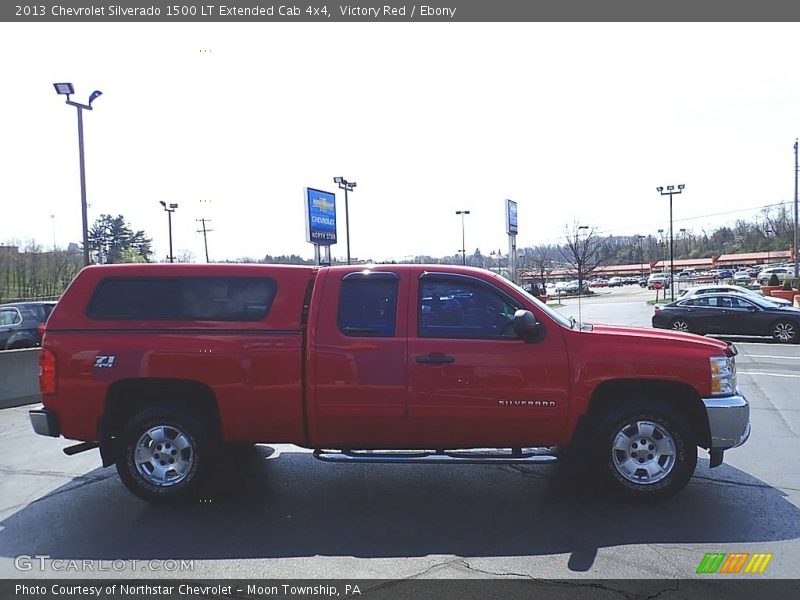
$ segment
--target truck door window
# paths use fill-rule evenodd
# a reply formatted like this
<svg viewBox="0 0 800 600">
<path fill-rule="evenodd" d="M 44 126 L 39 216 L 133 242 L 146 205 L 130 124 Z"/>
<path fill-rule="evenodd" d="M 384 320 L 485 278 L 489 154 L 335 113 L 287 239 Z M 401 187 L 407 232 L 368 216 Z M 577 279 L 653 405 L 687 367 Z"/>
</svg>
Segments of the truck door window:
<svg viewBox="0 0 800 600">
<path fill-rule="evenodd" d="M 366 337 L 395 337 L 398 284 L 397 279 L 372 281 L 364 279 L 343 279 L 341 287 L 338 311 L 338 326 L 340 331 L 347 336 Z"/>
<path fill-rule="evenodd" d="M 518 307 L 510 303 L 505 296 L 495 291 L 489 286 L 463 281 L 438 281 L 434 279 L 421 281 L 418 320 L 420 337 L 493 339 L 516 338 L 512 325 L 514 314 Z"/>
</svg>

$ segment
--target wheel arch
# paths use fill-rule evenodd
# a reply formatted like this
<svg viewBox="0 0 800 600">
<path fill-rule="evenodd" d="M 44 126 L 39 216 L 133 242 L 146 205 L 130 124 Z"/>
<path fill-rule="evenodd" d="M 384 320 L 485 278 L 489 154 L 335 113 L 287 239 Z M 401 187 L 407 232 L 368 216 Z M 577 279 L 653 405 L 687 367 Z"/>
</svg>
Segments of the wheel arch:
<svg viewBox="0 0 800 600">
<path fill-rule="evenodd" d="M 586 413 L 581 418 L 573 439 L 586 433 L 593 423 L 610 410 L 630 400 L 652 401 L 656 405 L 667 406 L 676 410 L 687 419 L 687 424 L 698 445 L 705 448 L 710 446 L 710 431 L 708 419 L 700 394 L 691 385 L 680 382 L 661 380 L 625 379 L 603 381 L 593 390 Z"/>
<path fill-rule="evenodd" d="M 116 460 L 115 444 L 127 421 L 142 410 L 159 407 L 168 407 L 185 411 L 197 418 L 207 427 L 210 434 L 217 438 L 221 438 L 222 430 L 216 396 L 208 385 L 195 380 L 164 378 L 133 378 L 116 381 L 109 386 L 106 396 L 105 409 L 99 424 L 101 453 L 104 466 L 108 466 Z"/>
</svg>

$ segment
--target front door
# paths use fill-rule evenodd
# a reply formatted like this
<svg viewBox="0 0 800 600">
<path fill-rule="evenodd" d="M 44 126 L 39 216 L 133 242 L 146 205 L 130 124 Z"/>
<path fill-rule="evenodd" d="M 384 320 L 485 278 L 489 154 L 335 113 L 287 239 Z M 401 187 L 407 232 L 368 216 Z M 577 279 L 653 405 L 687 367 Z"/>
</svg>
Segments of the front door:
<svg viewBox="0 0 800 600">
<path fill-rule="evenodd" d="M 410 290 L 408 377 L 409 392 L 408 435 L 412 445 L 419 448 L 510 447 L 554 444 L 567 414 L 569 374 L 565 345 L 560 328 L 551 322 L 541 341 L 528 343 L 518 338 L 511 327 L 514 312 L 523 306 L 523 301 L 497 286 L 475 277 L 434 272 L 421 274 Z"/>
</svg>

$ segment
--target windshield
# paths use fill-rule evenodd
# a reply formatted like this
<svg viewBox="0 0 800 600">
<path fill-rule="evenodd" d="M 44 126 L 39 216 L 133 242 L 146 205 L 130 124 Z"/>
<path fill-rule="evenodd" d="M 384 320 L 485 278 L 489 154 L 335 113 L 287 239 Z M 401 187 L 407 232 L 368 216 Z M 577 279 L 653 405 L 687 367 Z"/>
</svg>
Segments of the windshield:
<svg viewBox="0 0 800 600">
<path fill-rule="evenodd" d="M 746 299 L 762 308 L 767 309 L 776 309 L 777 304 L 763 297 L 753 294 L 752 295 L 748 294 Z"/>
<path fill-rule="evenodd" d="M 544 312 L 554 320 L 566 328 L 573 328 L 573 320 L 564 316 L 548 306 L 537 298 L 526 291 L 516 284 L 497 275 L 498 274 L 493 274 L 493 276 L 498 278 L 508 284 L 512 285 L 514 289 Z"/>
</svg>

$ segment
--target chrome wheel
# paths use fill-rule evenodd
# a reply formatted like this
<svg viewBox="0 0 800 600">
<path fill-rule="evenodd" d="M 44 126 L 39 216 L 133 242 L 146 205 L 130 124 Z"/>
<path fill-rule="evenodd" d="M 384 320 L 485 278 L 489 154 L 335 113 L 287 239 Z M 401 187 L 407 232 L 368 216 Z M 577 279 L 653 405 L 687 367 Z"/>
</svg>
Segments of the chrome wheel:
<svg viewBox="0 0 800 600">
<path fill-rule="evenodd" d="M 775 340 L 786 343 L 795 341 L 797 337 L 797 330 L 794 324 L 788 321 L 778 321 L 773 327 L 772 332 L 772 336 Z"/>
<path fill-rule="evenodd" d="M 147 482 L 156 486 L 163 487 L 172 486 L 182 481 L 191 470 L 195 460 L 195 450 L 188 435 L 177 428 L 169 425 L 157 425 L 149 429 L 139 437 L 135 447 L 134 460 L 136 468 L 140 476 Z"/>
<path fill-rule="evenodd" d="M 682 319 L 677 319 L 672 322 L 671 328 L 676 331 L 685 332 L 689 332 L 689 326 L 688 322 Z"/>
<path fill-rule="evenodd" d="M 671 434 L 662 426 L 652 421 L 638 420 L 626 424 L 616 433 L 612 447 L 612 460 L 617 472 L 627 481 L 638 484 L 654 484 L 666 478 L 673 469 L 676 459 L 676 444 Z"/>
</svg>

